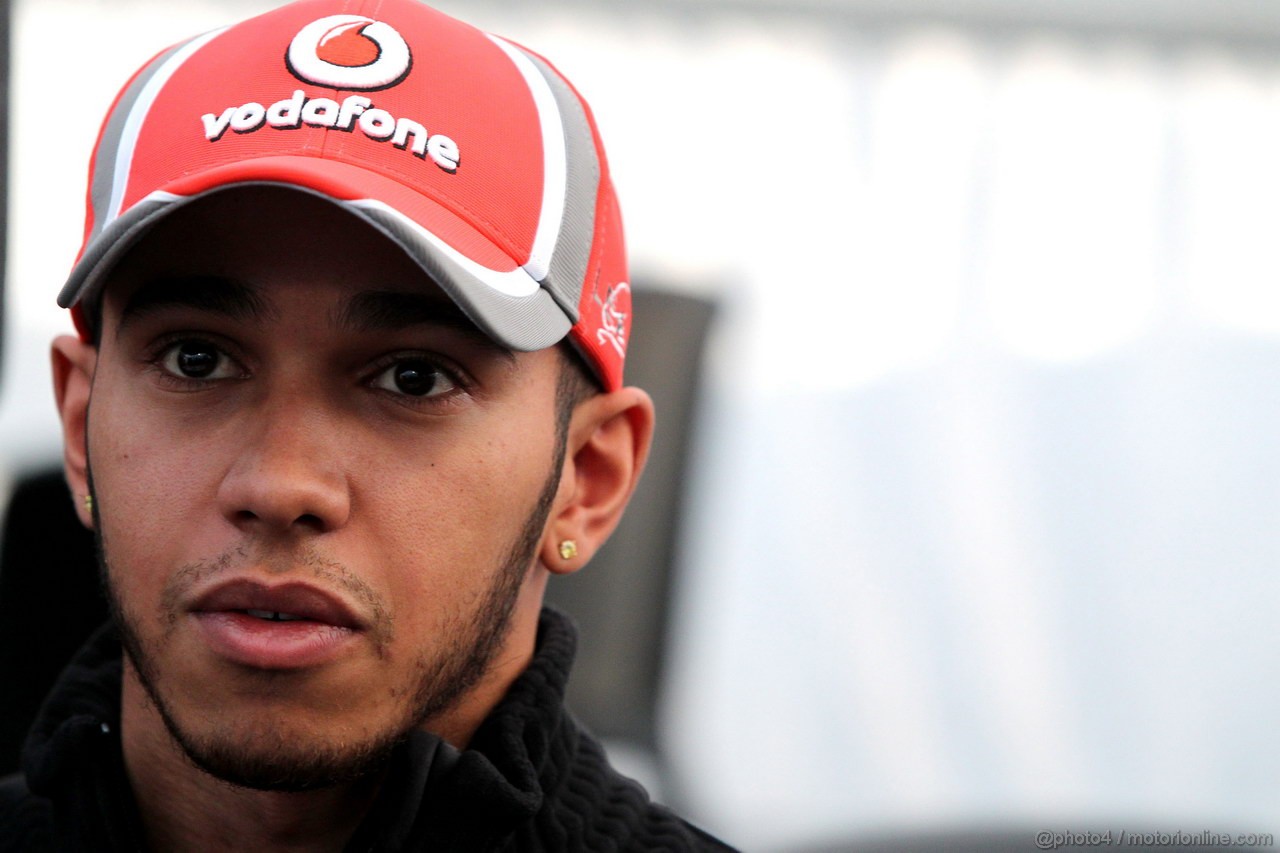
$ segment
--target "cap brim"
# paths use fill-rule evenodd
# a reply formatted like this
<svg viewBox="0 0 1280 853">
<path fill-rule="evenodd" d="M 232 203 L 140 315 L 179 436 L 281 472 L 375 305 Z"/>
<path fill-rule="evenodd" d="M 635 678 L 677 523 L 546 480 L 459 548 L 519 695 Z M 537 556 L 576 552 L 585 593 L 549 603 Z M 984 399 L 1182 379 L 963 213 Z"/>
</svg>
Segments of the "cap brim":
<svg viewBox="0 0 1280 853">
<path fill-rule="evenodd" d="M 534 351 L 554 345 L 567 335 L 574 321 L 561 305 L 502 247 L 496 245 L 453 210 L 383 174 L 341 161 L 291 155 L 236 161 L 172 182 L 133 205 L 88 242 L 57 299 L 61 307 L 94 306 L 107 273 L 156 223 L 187 204 L 210 194 L 244 186 L 267 185 L 288 187 L 326 199 L 371 225 L 401 247 L 458 305 L 477 327 L 501 344 L 513 350 Z"/>
</svg>

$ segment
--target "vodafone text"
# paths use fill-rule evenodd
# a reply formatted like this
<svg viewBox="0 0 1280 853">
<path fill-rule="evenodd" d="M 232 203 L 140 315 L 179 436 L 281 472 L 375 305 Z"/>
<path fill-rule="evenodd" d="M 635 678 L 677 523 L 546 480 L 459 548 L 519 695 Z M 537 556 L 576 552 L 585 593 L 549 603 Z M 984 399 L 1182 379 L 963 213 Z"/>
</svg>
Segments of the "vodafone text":
<svg viewBox="0 0 1280 853">
<path fill-rule="evenodd" d="M 422 124 L 411 119 L 394 117 L 386 110 L 375 108 L 371 99 L 361 95 L 350 95 L 340 103 L 330 98 L 308 98 L 302 90 L 295 90 L 291 98 L 284 99 L 267 106 L 257 102 L 250 102 L 237 107 L 227 107 L 219 116 L 209 112 L 202 116 L 205 137 L 211 142 L 217 142 L 228 129 L 240 135 L 257 131 L 265 125 L 278 130 L 297 128 L 303 124 L 350 132 L 356 125 L 366 136 L 379 141 L 390 140 L 396 148 L 412 150 L 417 157 L 429 158 L 442 169 L 451 173 L 456 172 L 461 159 L 458 145 L 453 139 L 440 134 L 430 135 Z"/>
</svg>

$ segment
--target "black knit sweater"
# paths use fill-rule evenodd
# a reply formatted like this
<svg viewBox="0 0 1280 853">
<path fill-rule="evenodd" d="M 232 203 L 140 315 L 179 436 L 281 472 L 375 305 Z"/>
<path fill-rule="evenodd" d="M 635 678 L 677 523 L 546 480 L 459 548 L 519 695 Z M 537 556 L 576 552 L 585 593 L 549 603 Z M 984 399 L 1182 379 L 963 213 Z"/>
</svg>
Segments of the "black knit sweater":
<svg viewBox="0 0 1280 853">
<path fill-rule="evenodd" d="M 652 802 L 641 788 L 609 767 L 602 750 L 563 707 L 563 695 L 577 640 L 570 622 L 552 610 L 545 610 L 540 620 L 535 658 L 460 754 L 426 732 L 414 733 L 394 757 L 378 799 L 346 848 L 350 851 L 711 851 L 731 849 Z M 72 661 L 46 702 L 26 744 L 23 774 L 0 781 L 0 851 L 143 851 L 141 826 L 124 772 L 118 733 L 121 667 L 119 642 L 107 628 L 98 632 Z"/>
</svg>

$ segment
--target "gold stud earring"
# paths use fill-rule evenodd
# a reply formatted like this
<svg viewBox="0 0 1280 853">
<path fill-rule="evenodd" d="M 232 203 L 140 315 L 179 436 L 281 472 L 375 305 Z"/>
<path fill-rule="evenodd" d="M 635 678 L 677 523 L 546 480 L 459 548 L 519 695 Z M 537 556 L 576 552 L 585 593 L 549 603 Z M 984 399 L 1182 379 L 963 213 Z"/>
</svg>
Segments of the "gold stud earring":
<svg viewBox="0 0 1280 853">
<path fill-rule="evenodd" d="M 562 559 L 566 560 L 570 560 L 577 556 L 578 551 L 576 542 L 571 539 L 565 539 L 559 545 L 559 553 Z"/>
<path fill-rule="evenodd" d="M 86 512 L 92 515 L 93 509 L 93 498 L 91 494 L 87 494 L 83 496 L 83 501 Z"/>
</svg>

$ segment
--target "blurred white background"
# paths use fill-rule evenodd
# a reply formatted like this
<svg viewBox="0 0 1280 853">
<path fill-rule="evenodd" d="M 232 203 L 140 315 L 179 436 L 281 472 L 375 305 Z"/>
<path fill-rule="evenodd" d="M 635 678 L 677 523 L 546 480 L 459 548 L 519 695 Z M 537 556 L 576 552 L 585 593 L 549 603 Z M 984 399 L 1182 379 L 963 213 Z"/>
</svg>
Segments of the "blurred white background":
<svg viewBox="0 0 1280 853">
<path fill-rule="evenodd" d="M 671 682 L 664 696 L 666 742 L 691 813 L 710 828 L 753 850 L 786 849 L 839 836 L 1000 823 L 1128 820 L 1170 829 L 1280 832 L 1280 643 L 1275 626 L 1280 587 L 1280 129 L 1280 8 L 1269 2 L 1180 3 L 674 0 L 650 3 L 447 1 L 439 7 L 547 54 L 592 102 L 611 155 L 637 274 L 720 299 L 697 453 Z M 80 241 L 85 168 L 100 119 L 122 81 L 160 47 L 274 4 L 244 0 L 16 0 L 8 305 L 0 437 L 10 471 L 55 457 L 57 432 L 48 390 L 47 339 L 70 325 L 53 301 Z"/>
</svg>

